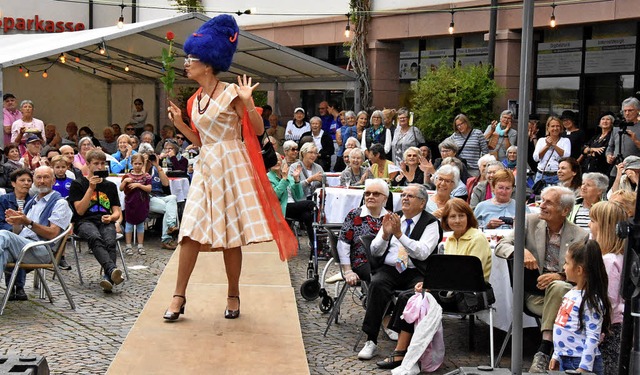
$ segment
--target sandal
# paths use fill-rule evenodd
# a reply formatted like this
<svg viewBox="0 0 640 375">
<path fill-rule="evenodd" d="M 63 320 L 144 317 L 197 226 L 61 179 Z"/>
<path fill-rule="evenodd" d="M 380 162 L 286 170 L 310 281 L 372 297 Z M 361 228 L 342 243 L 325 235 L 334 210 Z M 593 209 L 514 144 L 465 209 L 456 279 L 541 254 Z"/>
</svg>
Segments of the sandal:
<svg viewBox="0 0 640 375">
<path fill-rule="evenodd" d="M 376 363 L 377 366 L 382 369 L 393 369 L 401 365 L 405 355 L 407 351 L 402 349 L 401 351 L 395 350 L 387 357 L 383 360 Z"/>
</svg>

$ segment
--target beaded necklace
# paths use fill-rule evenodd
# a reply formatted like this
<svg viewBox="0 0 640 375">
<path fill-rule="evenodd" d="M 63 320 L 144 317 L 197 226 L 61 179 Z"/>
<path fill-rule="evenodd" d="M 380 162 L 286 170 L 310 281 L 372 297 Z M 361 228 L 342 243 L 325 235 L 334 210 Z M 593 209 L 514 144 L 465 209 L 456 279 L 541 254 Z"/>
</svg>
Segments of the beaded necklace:
<svg viewBox="0 0 640 375">
<path fill-rule="evenodd" d="M 205 106 L 202 110 L 200 107 L 200 102 L 202 98 L 202 94 L 203 90 L 198 94 L 197 101 L 197 109 L 199 114 L 201 115 L 205 113 L 209 105 L 213 95 L 215 92 L 220 82 L 220 80 L 218 80 Z"/>
</svg>

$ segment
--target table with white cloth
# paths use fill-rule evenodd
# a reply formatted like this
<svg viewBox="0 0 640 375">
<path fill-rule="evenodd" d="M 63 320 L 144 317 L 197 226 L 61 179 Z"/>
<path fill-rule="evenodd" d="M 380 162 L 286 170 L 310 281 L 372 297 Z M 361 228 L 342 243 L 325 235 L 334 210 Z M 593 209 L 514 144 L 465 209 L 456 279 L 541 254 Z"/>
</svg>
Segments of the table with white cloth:
<svg viewBox="0 0 640 375">
<path fill-rule="evenodd" d="M 176 196 L 178 203 L 182 202 L 186 200 L 189 188 L 189 179 L 185 177 L 169 177 L 169 185 L 171 194 Z M 120 183 L 121 185 L 123 175 L 119 175 L 117 176 L 110 176 L 106 179 L 116 184 L 121 204 L 121 208 L 124 210 L 125 209 L 124 196 L 124 192 L 119 189 Z"/>
<path fill-rule="evenodd" d="M 326 186 L 329 187 L 335 187 L 340 186 L 340 177 L 341 173 L 331 172 L 325 173 L 326 177 Z"/>
<path fill-rule="evenodd" d="M 316 197 L 324 197 L 316 201 L 321 208 L 324 203 L 324 212 L 327 223 L 343 223 L 346 216 L 351 210 L 358 207 L 362 204 L 364 192 L 364 188 L 346 188 L 326 187 L 328 188 L 316 190 Z M 401 191 L 392 192 L 393 198 L 393 210 L 397 211 L 401 210 Z M 435 191 L 428 191 L 429 196 L 435 194 Z"/>
<path fill-rule="evenodd" d="M 495 309 L 493 316 L 493 326 L 506 332 L 511 324 L 512 320 L 513 302 L 513 296 L 507 260 L 496 256 L 493 252 L 496 245 L 496 239 L 501 237 L 511 230 L 486 230 L 485 233 L 490 243 L 492 251 L 492 264 L 490 280 L 496 300 L 493 306 Z M 538 327 L 534 318 L 523 313 L 523 328 Z M 488 311 L 478 312 L 478 318 L 489 324 L 489 315 Z M 451 236 L 453 232 L 445 232 L 444 238 Z"/>
</svg>

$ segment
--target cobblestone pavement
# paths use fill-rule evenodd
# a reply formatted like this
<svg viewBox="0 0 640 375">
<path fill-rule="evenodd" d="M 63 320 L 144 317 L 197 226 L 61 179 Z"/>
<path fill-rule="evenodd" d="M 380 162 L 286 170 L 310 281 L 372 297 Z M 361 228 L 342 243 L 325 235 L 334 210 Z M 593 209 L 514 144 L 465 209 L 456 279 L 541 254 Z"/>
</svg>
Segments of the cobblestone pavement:
<svg viewBox="0 0 640 375">
<path fill-rule="evenodd" d="M 32 275 L 28 275 L 26 291 L 30 298 L 27 302 L 9 302 L 3 316 L 0 316 L 0 355 L 20 354 L 25 355 L 39 354 L 46 357 L 52 374 L 104 374 L 152 292 L 172 252 L 161 249 L 159 239 L 147 239 L 146 244 L 147 256 L 135 255 L 125 257 L 132 279 L 114 288 L 114 294 L 104 294 L 99 286 L 99 265 L 84 245 L 79 257 L 85 285 L 79 283 L 73 252 L 67 249 L 67 260 L 75 268 L 63 272 L 77 309 L 71 310 L 57 281 L 48 281 L 54 296 L 54 304 L 37 298 L 37 290 L 32 289 Z M 340 323 L 332 326 L 326 338 L 322 336 L 328 315 L 320 313 L 318 301 L 308 302 L 301 297 L 299 287 L 307 278 L 308 247 L 304 247 L 301 255 L 289 262 L 289 269 L 297 300 L 302 332 L 311 374 L 381 374 L 386 372 L 377 369 L 374 362 L 393 349 L 394 344 L 381 333 L 379 340 L 379 357 L 370 361 L 360 361 L 353 350 L 364 311 L 355 296 L 348 294 L 341 310 Z M 488 350 L 488 325 L 476 322 L 476 349 L 472 353 L 468 350 L 467 321 L 456 318 L 444 318 L 446 354 L 444 365 L 435 374 L 444 374 L 457 368 L 489 363 Z M 525 344 L 525 360 L 531 360 L 536 343 L 529 345 Z M 495 337 L 498 348 L 505 335 L 499 332 Z M 510 361 L 506 357 L 501 364 L 508 367 Z M 334 288 L 330 288 L 330 295 L 336 294 Z M 537 336 L 535 332 L 528 336 Z"/>
</svg>

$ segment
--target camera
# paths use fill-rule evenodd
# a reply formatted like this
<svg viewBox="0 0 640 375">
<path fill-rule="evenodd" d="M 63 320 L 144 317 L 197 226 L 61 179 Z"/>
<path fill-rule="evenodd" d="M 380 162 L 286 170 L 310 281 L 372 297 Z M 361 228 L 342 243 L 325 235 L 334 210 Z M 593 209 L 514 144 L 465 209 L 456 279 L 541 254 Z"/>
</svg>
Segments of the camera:
<svg viewBox="0 0 640 375">
<path fill-rule="evenodd" d="M 93 173 L 93 175 L 104 179 L 108 177 L 109 175 L 109 171 L 105 170 L 98 170 Z"/>
<path fill-rule="evenodd" d="M 148 156 L 148 160 L 154 162 L 157 160 L 157 156 L 155 154 L 151 154 Z"/>
<path fill-rule="evenodd" d="M 513 225 L 514 219 L 513 217 L 509 217 L 501 216 L 501 217 L 497 218 L 502 221 L 507 225 Z"/>
</svg>

